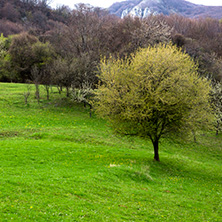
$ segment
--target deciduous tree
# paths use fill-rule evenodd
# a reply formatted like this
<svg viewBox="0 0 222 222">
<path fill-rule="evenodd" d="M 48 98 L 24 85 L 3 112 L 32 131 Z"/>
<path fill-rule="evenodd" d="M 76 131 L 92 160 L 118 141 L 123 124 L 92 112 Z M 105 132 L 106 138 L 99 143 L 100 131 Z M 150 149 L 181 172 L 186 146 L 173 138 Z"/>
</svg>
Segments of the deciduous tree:
<svg viewBox="0 0 222 222">
<path fill-rule="evenodd" d="M 13 73 L 11 69 L 9 68 L 11 67 L 10 64 L 11 58 L 9 54 L 8 50 L 10 43 L 10 38 L 7 38 L 2 35 L 4 34 L 1 34 L 0 39 L 0 80 L 3 81 L 8 81 L 12 79 Z"/>
<path fill-rule="evenodd" d="M 53 49 L 49 43 L 43 43 L 38 40 L 39 39 L 34 36 L 30 35 L 26 33 L 22 33 L 13 37 L 12 42 L 10 46 L 9 51 L 11 58 L 12 64 L 15 70 L 17 70 L 18 75 L 18 79 L 23 82 L 24 82 L 29 79 L 30 81 L 31 77 L 30 74 L 33 67 L 34 66 L 38 66 L 38 68 L 40 68 L 50 62 L 54 52 Z"/>
<path fill-rule="evenodd" d="M 215 112 L 216 120 L 216 135 L 218 135 L 220 130 L 221 132 L 222 130 L 222 82 L 214 82 L 213 84 L 212 93 L 211 91 L 212 104 Z"/>
<path fill-rule="evenodd" d="M 94 105 L 96 113 L 108 120 L 116 131 L 125 134 L 147 137 L 152 141 L 154 149 L 154 159 L 159 162 L 159 142 L 161 137 L 170 133 L 185 132 L 191 131 L 193 132 L 211 123 L 213 117 L 209 103 L 210 83 L 205 79 L 199 77 L 197 71 L 197 67 L 190 57 L 176 48 L 176 46 L 160 44 L 154 47 L 150 47 L 140 50 L 131 56 L 131 58 L 125 60 L 109 58 L 101 61 L 99 77 L 102 83 L 96 92 Z"/>
</svg>

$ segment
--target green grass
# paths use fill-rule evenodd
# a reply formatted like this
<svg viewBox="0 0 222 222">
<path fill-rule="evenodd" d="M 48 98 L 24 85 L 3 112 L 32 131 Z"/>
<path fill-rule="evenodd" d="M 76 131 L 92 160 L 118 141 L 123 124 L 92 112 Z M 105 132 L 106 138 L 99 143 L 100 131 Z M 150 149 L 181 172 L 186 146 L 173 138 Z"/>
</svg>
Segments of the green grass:
<svg viewBox="0 0 222 222">
<path fill-rule="evenodd" d="M 29 99 L 29 104 L 25 105 L 23 94 L 26 90 L 26 86 L 21 84 L 6 84 L 0 83 L 0 90 L 0 179 L 0 221 L 178 221 L 222 221 L 222 135 L 216 137 L 213 132 L 198 136 L 198 142 L 163 139 L 160 145 L 160 163 L 153 161 L 153 149 L 150 142 L 139 138 L 119 137 L 113 134 L 105 122 L 95 117 L 89 118 L 88 110 L 81 105 L 73 104 L 57 93 L 55 88 L 52 93 L 50 101 L 46 101 L 43 90 L 41 94 L 42 98 L 40 105 L 35 101 L 33 90 Z"/>
</svg>

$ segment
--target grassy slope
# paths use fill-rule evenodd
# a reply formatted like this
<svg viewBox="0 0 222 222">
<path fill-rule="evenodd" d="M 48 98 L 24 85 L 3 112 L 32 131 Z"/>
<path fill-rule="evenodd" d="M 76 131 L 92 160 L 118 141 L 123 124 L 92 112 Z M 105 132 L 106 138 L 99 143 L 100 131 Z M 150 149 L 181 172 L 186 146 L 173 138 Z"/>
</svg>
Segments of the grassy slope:
<svg viewBox="0 0 222 222">
<path fill-rule="evenodd" d="M 82 106 L 69 104 L 56 93 L 53 93 L 50 102 L 44 101 L 39 106 L 34 100 L 34 91 L 31 95 L 29 106 L 25 106 L 22 94 L 26 91 L 26 86 L 19 84 L 0 84 L 0 159 L 0 221 L 137 221 L 222 221 L 222 174 L 221 170 L 222 164 L 222 136 L 216 137 L 212 134 L 199 136 L 197 144 L 191 142 L 183 143 L 164 139 L 161 144 L 160 157 L 161 163 L 153 162 L 153 148 L 149 142 L 136 138 L 121 138 L 112 134 L 105 122 L 94 117 L 90 119 L 87 111 Z"/>
</svg>

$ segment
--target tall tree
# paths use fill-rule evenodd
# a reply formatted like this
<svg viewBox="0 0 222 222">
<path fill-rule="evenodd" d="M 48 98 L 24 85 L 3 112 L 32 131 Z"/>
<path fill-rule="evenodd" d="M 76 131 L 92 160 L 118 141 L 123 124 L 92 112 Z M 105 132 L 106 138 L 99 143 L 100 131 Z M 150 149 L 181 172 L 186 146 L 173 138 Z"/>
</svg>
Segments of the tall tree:
<svg viewBox="0 0 222 222">
<path fill-rule="evenodd" d="M 53 49 L 49 43 L 43 43 L 39 41 L 37 37 L 34 36 L 27 33 L 22 33 L 13 37 L 12 42 L 10 46 L 9 51 L 11 58 L 12 64 L 15 70 L 17 70 L 18 75 L 17 76 L 19 81 L 25 82 L 26 80 L 31 79 L 30 73 L 34 65 L 39 67 L 40 68 L 50 61 L 52 56 L 53 56 Z"/>
<path fill-rule="evenodd" d="M 125 134 L 147 137 L 152 141 L 154 149 L 154 159 L 159 162 L 159 142 L 161 137 L 170 133 L 173 133 L 191 130 L 193 132 L 209 124 L 213 118 L 209 102 L 210 84 L 207 80 L 199 77 L 197 73 L 197 68 L 195 64 L 188 55 L 183 53 L 174 46 L 161 44 L 154 47 L 150 47 L 140 50 L 136 53 L 131 55 L 131 58 L 125 60 L 109 58 L 101 61 L 99 77 L 102 83 L 96 92 L 94 105 L 96 113 L 107 119 L 116 131 Z"/>
</svg>

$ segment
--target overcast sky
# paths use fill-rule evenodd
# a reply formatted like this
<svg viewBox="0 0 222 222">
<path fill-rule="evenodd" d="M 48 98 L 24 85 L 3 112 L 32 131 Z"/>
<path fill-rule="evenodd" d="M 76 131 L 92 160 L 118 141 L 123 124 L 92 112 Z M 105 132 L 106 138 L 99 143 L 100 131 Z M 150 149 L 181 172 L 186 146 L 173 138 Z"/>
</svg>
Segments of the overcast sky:
<svg viewBox="0 0 222 222">
<path fill-rule="evenodd" d="M 123 1 L 121 0 L 49 0 L 53 3 L 49 4 L 54 8 L 56 8 L 56 6 L 62 5 L 66 5 L 70 7 L 71 8 L 73 8 L 75 4 L 82 3 L 88 3 L 92 5 L 92 6 L 96 6 L 104 8 L 106 8 L 112 5 L 113 3 Z M 196 4 L 208 5 L 211 6 L 222 6 L 222 0 L 188 0 L 186 1 L 192 2 Z"/>
</svg>

